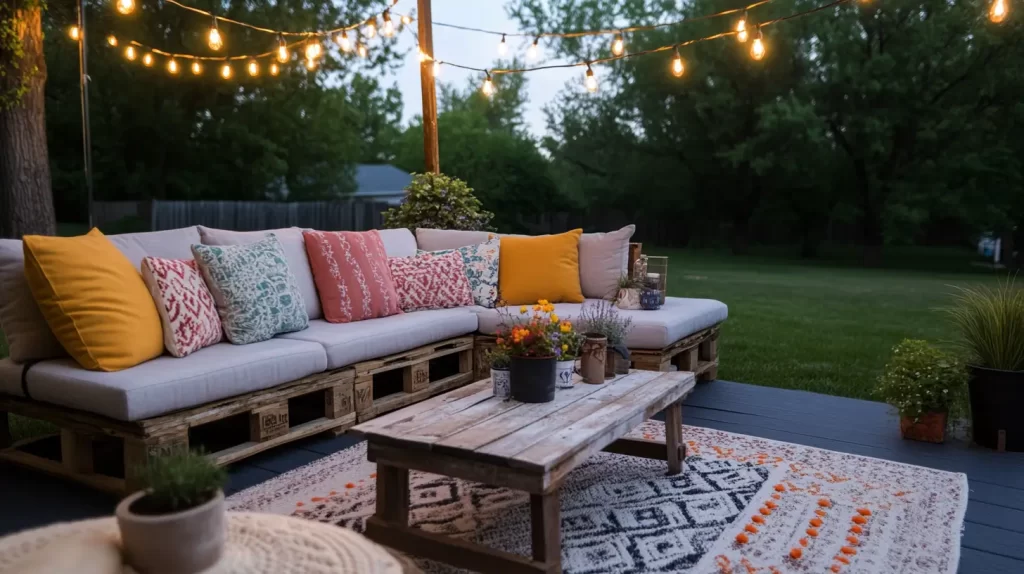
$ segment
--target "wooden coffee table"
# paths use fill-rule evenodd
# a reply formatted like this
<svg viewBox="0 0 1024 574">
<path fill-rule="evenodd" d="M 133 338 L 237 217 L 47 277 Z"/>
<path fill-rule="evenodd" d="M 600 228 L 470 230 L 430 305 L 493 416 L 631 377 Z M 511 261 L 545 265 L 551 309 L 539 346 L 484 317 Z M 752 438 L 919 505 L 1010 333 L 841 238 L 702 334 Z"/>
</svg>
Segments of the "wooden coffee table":
<svg viewBox="0 0 1024 574">
<path fill-rule="evenodd" d="M 490 379 L 481 381 L 355 426 L 352 430 L 367 437 L 368 459 L 377 463 L 376 514 L 368 520 L 366 535 L 375 541 L 398 550 L 466 568 L 486 572 L 561 572 L 560 508 L 559 489 L 570 472 L 594 453 L 602 451 L 666 460 L 669 474 L 680 473 L 685 452 L 682 436 L 681 403 L 696 385 L 693 372 L 632 371 L 598 386 L 579 382 L 571 389 L 559 389 L 552 403 L 530 404 L 493 397 Z M 532 559 L 408 526 L 410 498 L 408 470 L 417 470 L 529 492 L 531 501 Z M 663 409 L 666 413 L 666 443 L 623 437 L 634 428 Z"/>
</svg>

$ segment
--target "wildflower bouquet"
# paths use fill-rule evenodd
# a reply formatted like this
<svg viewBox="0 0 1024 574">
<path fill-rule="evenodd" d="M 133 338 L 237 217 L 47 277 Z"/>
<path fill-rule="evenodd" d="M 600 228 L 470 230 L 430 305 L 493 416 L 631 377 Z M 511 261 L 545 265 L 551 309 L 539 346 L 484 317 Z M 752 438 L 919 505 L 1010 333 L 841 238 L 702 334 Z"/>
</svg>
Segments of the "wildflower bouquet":
<svg viewBox="0 0 1024 574">
<path fill-rule="evenodd" d="M 513 357 L 553 357 L 559 360 L 574 358 L 578 353 L 584 339 L 573 327 L 569 321 L 564 321 L 555 313 L 553 305 L 543 299 L 531 307 L 525 305 L 521 306 L 517 317 L 506 311 L 496 339 L 497 348 Z"/>
<path fill-rule="evenodd" d="M 907 339 L 894 347 L 892 356 L 879 380 L 878 395 L 889 404 L 897 407 L 902 415 L 916 419 L 929 412 L 947 412 L 955 416 L 962 415 L 967 375 L 965 368 L 957 359 L 924 341 Z"/>
</svg>

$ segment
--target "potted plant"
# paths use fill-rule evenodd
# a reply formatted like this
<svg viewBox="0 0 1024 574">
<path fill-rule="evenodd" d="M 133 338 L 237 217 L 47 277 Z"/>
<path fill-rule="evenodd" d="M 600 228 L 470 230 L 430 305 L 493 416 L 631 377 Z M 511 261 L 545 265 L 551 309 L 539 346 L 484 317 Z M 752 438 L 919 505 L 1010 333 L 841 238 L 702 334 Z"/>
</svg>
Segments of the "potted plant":
<svg viewBox="0 0 1024 574">
<path fill-rule="evenodd" d="M 995 288 L 982 287 L 962 288 L 954 295 L 955 303 L 948 311 L 960 334 L 960 342 L 966 353 L 969 373 L 968 388 L 972 425 L 972 437 L 975 442 L 985 447 L 1018 452 L 1024 451 L 1024 419 L 1019 412 L 1024 402 L 1024 290 L 1016 286 L 1013 281 L 1008 281 Z"/>
<path fill-rule="evenodd" d="M 950 413 L 958 414 L 962 408 L 967 373 L 963 365 L 953 356 L 922 340 L 906 339 L 894 347 L 892 355 L 879 381 L 877 392 L 883 400 L 899 409 L 901 420 L 902 438 L 937 443 L 943 442 Z"/>
<path fill-rule="evenodd" d="M 607 356 L 605 366 L 605 377 L 610 378 L 618 374 L 623 374 L 628 372 L 630 364 L 630 355 L 625 343 L 627 337 L 632 328 L 632 319 L 620 316 L 614 307 L 606 301 L 600 301 L 584 305 L 577 322 L 580 330 L 588 335 L 601 335 L 607 338 Z"/>
<path fill-rule="evenodd" d="M 490 365 L 490 372 L 493 389 L 493 393 L 495 397 L 506 399 L 510 396 L 510 372 L 511 358 L 506 348 L 503 347 L 504 340 L 500 336 L 497 340 L 498 346 L 488 352 L 487 358 Z"/>
<path fill-rule="evenodd" d="M 430 228 L 460 230 L 478 230 L 489 231 L 494 214 L 483 209 L 482 203 L 475 195 L 473 189 L 460 179 L 442 174 L 429 172 L 414 174 L 412 181 L 406 188 L 406 198 L 400 205 L 385 211 L 383 215 L 385 228 L 407 228 L 414 232 L 416 228 Z"/>
<path fill-rule="evenodd" d="M 576 359 L 581 351 L 585 338 L 567 319 L 558 324 L 558 331 L 554 334 L 556 361 L 556 388 L 573 388 L 574 380 Z"/>
<path fill-rule="evenodd" d="M 497 347 L 510 355 L 510 377 L 511 395 L 513 399 L 530 403 L 541 403 L 553 401 L 556 385 L 556 350 L 560 350 L 561 346 L 557 341 L 561 323 L 551 304 L 545 300 L 541 300 L 532 307 L 532 315 L 527 305 L 520 306 L 518 317 L 506 313 L 497 340 Z"/>
<path fill-rule="evenodd" d="M 186 451 L 151 460 L 143 473 L 146 488 L 127 497 L 117 505 L 116 514 L 126 560 L 136 571 L 145 574 L 189 574 L 204 570 L 216 563 L 222 555 L 226 535 L 224 499 L 222 488 L 226 480 L 226 472 L 200 453 Z"/>
<path fill-rule="evenodd" d="M 640 300 L 641 292 L 644 287 L 644 282 L 636 277 L 632 277 L 624 274 L 618 279 L 618 290 L 615 302 L 615 306 L 620 309 L 627 310 L 637 310 L 641 309 L 641 302 Z"/>
</svg>

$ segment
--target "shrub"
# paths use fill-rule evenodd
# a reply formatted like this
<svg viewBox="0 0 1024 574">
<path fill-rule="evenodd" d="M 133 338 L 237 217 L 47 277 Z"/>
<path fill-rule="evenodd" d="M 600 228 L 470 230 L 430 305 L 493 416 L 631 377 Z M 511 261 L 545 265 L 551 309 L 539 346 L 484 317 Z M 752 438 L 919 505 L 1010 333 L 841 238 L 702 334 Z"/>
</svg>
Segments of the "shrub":
<svg viewBox="0 0 1024 574">
<path fill-rule="evenodd" d="M 407 196 L 403 204 L 383 212 L 385 228 L 408 228 L 414 232 L 417 227 L 460 230 L 491 230 L 490 223 L 495 214 L 482 209 L 482 204 L 475 196 L 472 189 L 461 180 L 441 174 L 425 173 L 414 175 L 413 180 L 407 188 Z"/>
<path fill-rule="evenodd" d="M 187 450 L 165 457 L 161 457 L 150 461 L 142 476 L 149 493 L 139 501 L 142 505 L 142 511 L 154 514 L 171 513 L 199 506 L 214 497 L 226 482 L 227 475 L 224 469 L 217 466 L 201 453 L 195 453 Z"/>
<path fill-rule="evenodd" d="M 967 412 L 964 406 L 967 375 L 964 365 L 953 356 L 922 340 L 905 339 L 893 348 L 892 355 L 880 378 L 877 393 L 886 402 L 898 408 L 901 415 L 916 418 L 928 412 L 949 412 L 951 421 L 962 417 Z"/>
<path fill-rule="evenodd" d="M 960 332 L 960 342 L 967 355 L 969 363 L 982 367 L 1012 371 L 1024 371 L 1024 289 L 1017 287 L 1011 279 L 994 289 L 983 286 L 967 288 L 958 287 L 958 293 L 954 295 L 954 306 L 946 310 Z"/>
</svg>

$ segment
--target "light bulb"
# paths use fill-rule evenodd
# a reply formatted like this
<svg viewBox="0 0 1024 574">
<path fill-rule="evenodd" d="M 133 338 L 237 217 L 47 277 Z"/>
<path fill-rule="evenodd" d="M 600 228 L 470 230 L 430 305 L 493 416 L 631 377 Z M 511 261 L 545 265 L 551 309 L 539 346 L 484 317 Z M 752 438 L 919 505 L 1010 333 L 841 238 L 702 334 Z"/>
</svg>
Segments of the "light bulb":
<svg viewBox="0 0 1024 574">
<path fill-rule="evenodd" d="M 342 31 L 340 35 L 336 37 L 336 41 L 340 48 L 345 52 L 351 52 L 353 47 L 352 43 L 350 39 L 347 35 L 347 31 Z"/>
<path fill-rule="evenodd" d="M 735 29 L 737 33 L 736 35 L 737 39 L 741 43 L 745 43 L 748 39 L 748 32 L 746 26 L 746 16 L 737 21 Z"/>
<path fill-rule="evenodd" d="M 305 56 L 307 60 L 311 59 L 315 59 L 319 57 L 322 53 L 322 48 L 321 44 L 317 41 L 308 41 L 305 48 Z"/>
<path fill-rule="evenodd" d="M 279 40 L 279 45 L 277 49 L 276 57 L 279 62 L 283 63 L 287 63 L 290 59 L 290 54 L 287 46 L 282 36 Z"/>
<path fill-rule="evenodd" d="M 271 63 L 270 67 L 269 68 L 269 72 L 271 76 L 277 76 L 279 73 L 279 67 L 277 63 Z"/>
<path fill-rule="evenodd" d="M 383 14 L 383 24 L 382 28 L 381 33 L 384 37 L 391 37 L 395 34 L 395 29 L 389 11 L 385 10 Z"/>
<path fill-rule="evenodd" d="M 411 16 L 406 14 L 401 16 L 401 20 L 402 24 L 407 26 L 411 24 L 413 20 Z"/>
<path fill-rule="evenodd" d="M 751 57 L 755 60 L 758 61 L 762 60 L 766 53 L 766 48 L 764 44 L 760 30 L 758 30 L 758 35 L 754 40 L 751 47 L 750 52 Z"/>
<path fill-rule="evenodd" d="M 527 50 L 526 55 L 528 61 L 535 61 L 539 59 L 540 55 L 539 38 L 536 38 Z"/>
<path fill-rule="evenodd" d="M 585 80 L 584 84 L 587 91 L 593 93 L 598 90 L 598 82 L 596 77 L 593 71 L 588 64 L 587 70 L 585 76 Z"/>
<path fill-rule="evenodd" d="M 491 97 L 495 93 L 496 89 L 491 77 L 489 73 L 488 73 L 484 82 L 481 89 L 483 94 L 487 97 Z"/>
<path fill-rule="evenodd" d="M 247 65 L 247 70 L 248 74 L 252 77 L 258 76 L 260 71 L 258 62 L 255 60 L 250 60 Z"/>
<path fill-rule="evenodd" d="M 203 69 L 202 64 L 198 61 L 194 61 L 191 66 L 191 73 L 197 76 L 202 74 Z"/>
<path fill-rule="evenodd" d="M 137 55 L 135 48 L 132 46 L 128 46 L 125 50 L 124 54 L 126 58 L 130 61 L 134 61 L 136 59 Z"/>
<path fill-rule="evenodd" d="M 376 20 L 374 19 L 367 22 L 367 23 L 363 30 L 363 34 L 368 38 L 372 38 L 376 36 L 377 31 Z"/>
<path fill-rule="evenodd" d="M 125 15 L 132 13 L 135 9 L 135 0 L 117 0 L 116 4 L 116 8 L 119 13 Z"/>
<path fill-rule="evenodd" d="M 81 36 L 81 32 L 79 27 L 75 25 L 69 27 L 68 32 L 69 37 L 73 40 L 78 41 Z"/>
<path fill-rule="evenodd" d="M 672 75 L 676 77 L 680 77 L 684 74 L 685 70 L 685 65 L 681 57 L 677 48 L 675 51 L 675 55 L 673 60 L 671 64 L 671 71 Z"/>
<path fill-rule="evenodd" d="M 420 63 L 422 63 L 427 61 L 431 58 L 421 49 L 419 50 L 418 51 L 418 58 Z"/>
<path fill-rule="evenodd" d="M 224 63 L 220 70 L 221 77 L 225 79 L 229 79 L 232 77 L 233 71 L 229 63 Z"/>
<path fill-rule="evenodd" d="M 167 70 L 170 74 L 175 75 L 179 72 L 179 66 L 177 62 L 173 57 L 168 62 L 167 66 Z"/>
<path fill-rule="evenodd" d="M 499 56 L 503 56 L 507 54 L 508 50 L 508 45 L 506 41 L 506 36 L 503 34 L 501 39 L 498 45 L 497 51 Z"/>
<path fill-rule="evenodd" d="M 441 75 L 441 62 L 437 60 L 433 61 L 433 65 L 432 69 L 434 77 L 437 77 Z"/>
<path fill-rule="evenodd" d="M 142 59 L 142 62 L 144 66 L 148 67 L 152 66 L 154 62 L 154 56 L 150 53 L 145 53 Z"/>
<path fill-rule="evenodd" d="M 210 29 L 208 35 L 208 44 L 210 49 L 214 51 L 220 50 L 223 46 L 223 38 L 217 26 L 216 20 L 214 20 L 214 25 Z"/>
<path fill-rule="evenodd" d="M 1006 20 L 1009 10 L 1007 0 L 994 0 L 989 11 L 989 19 L 994 23 L 1001 23 Z"/>
<path fill-rule="evenodd" d="M 305 65 L 307 69 L 311 71 L 315 70 L 317 63 L 315 59 L 308 59 L 308 57 L 305 61 Z"/>
<path fill-rule="evenodd" d="M 116 47 L 118 44 L 118 40 L 116 36 L 112 35 L 108 35 L 106 39 L 107 44 L 112 47 Z"/>
<path fill-rule="evenodd" d="M 625 52 L 624 40 L 621 35 L 616 35 L 612 43 L 611 50 L 614 56 L 620 56 Z"/>
<path fill-rule="evenodd" d="M 357 47 L 357 53 L 360 57 L 364 58 L 368 58 L 368 50 L 366 44 L 359 43 Z"/>
</svg>

